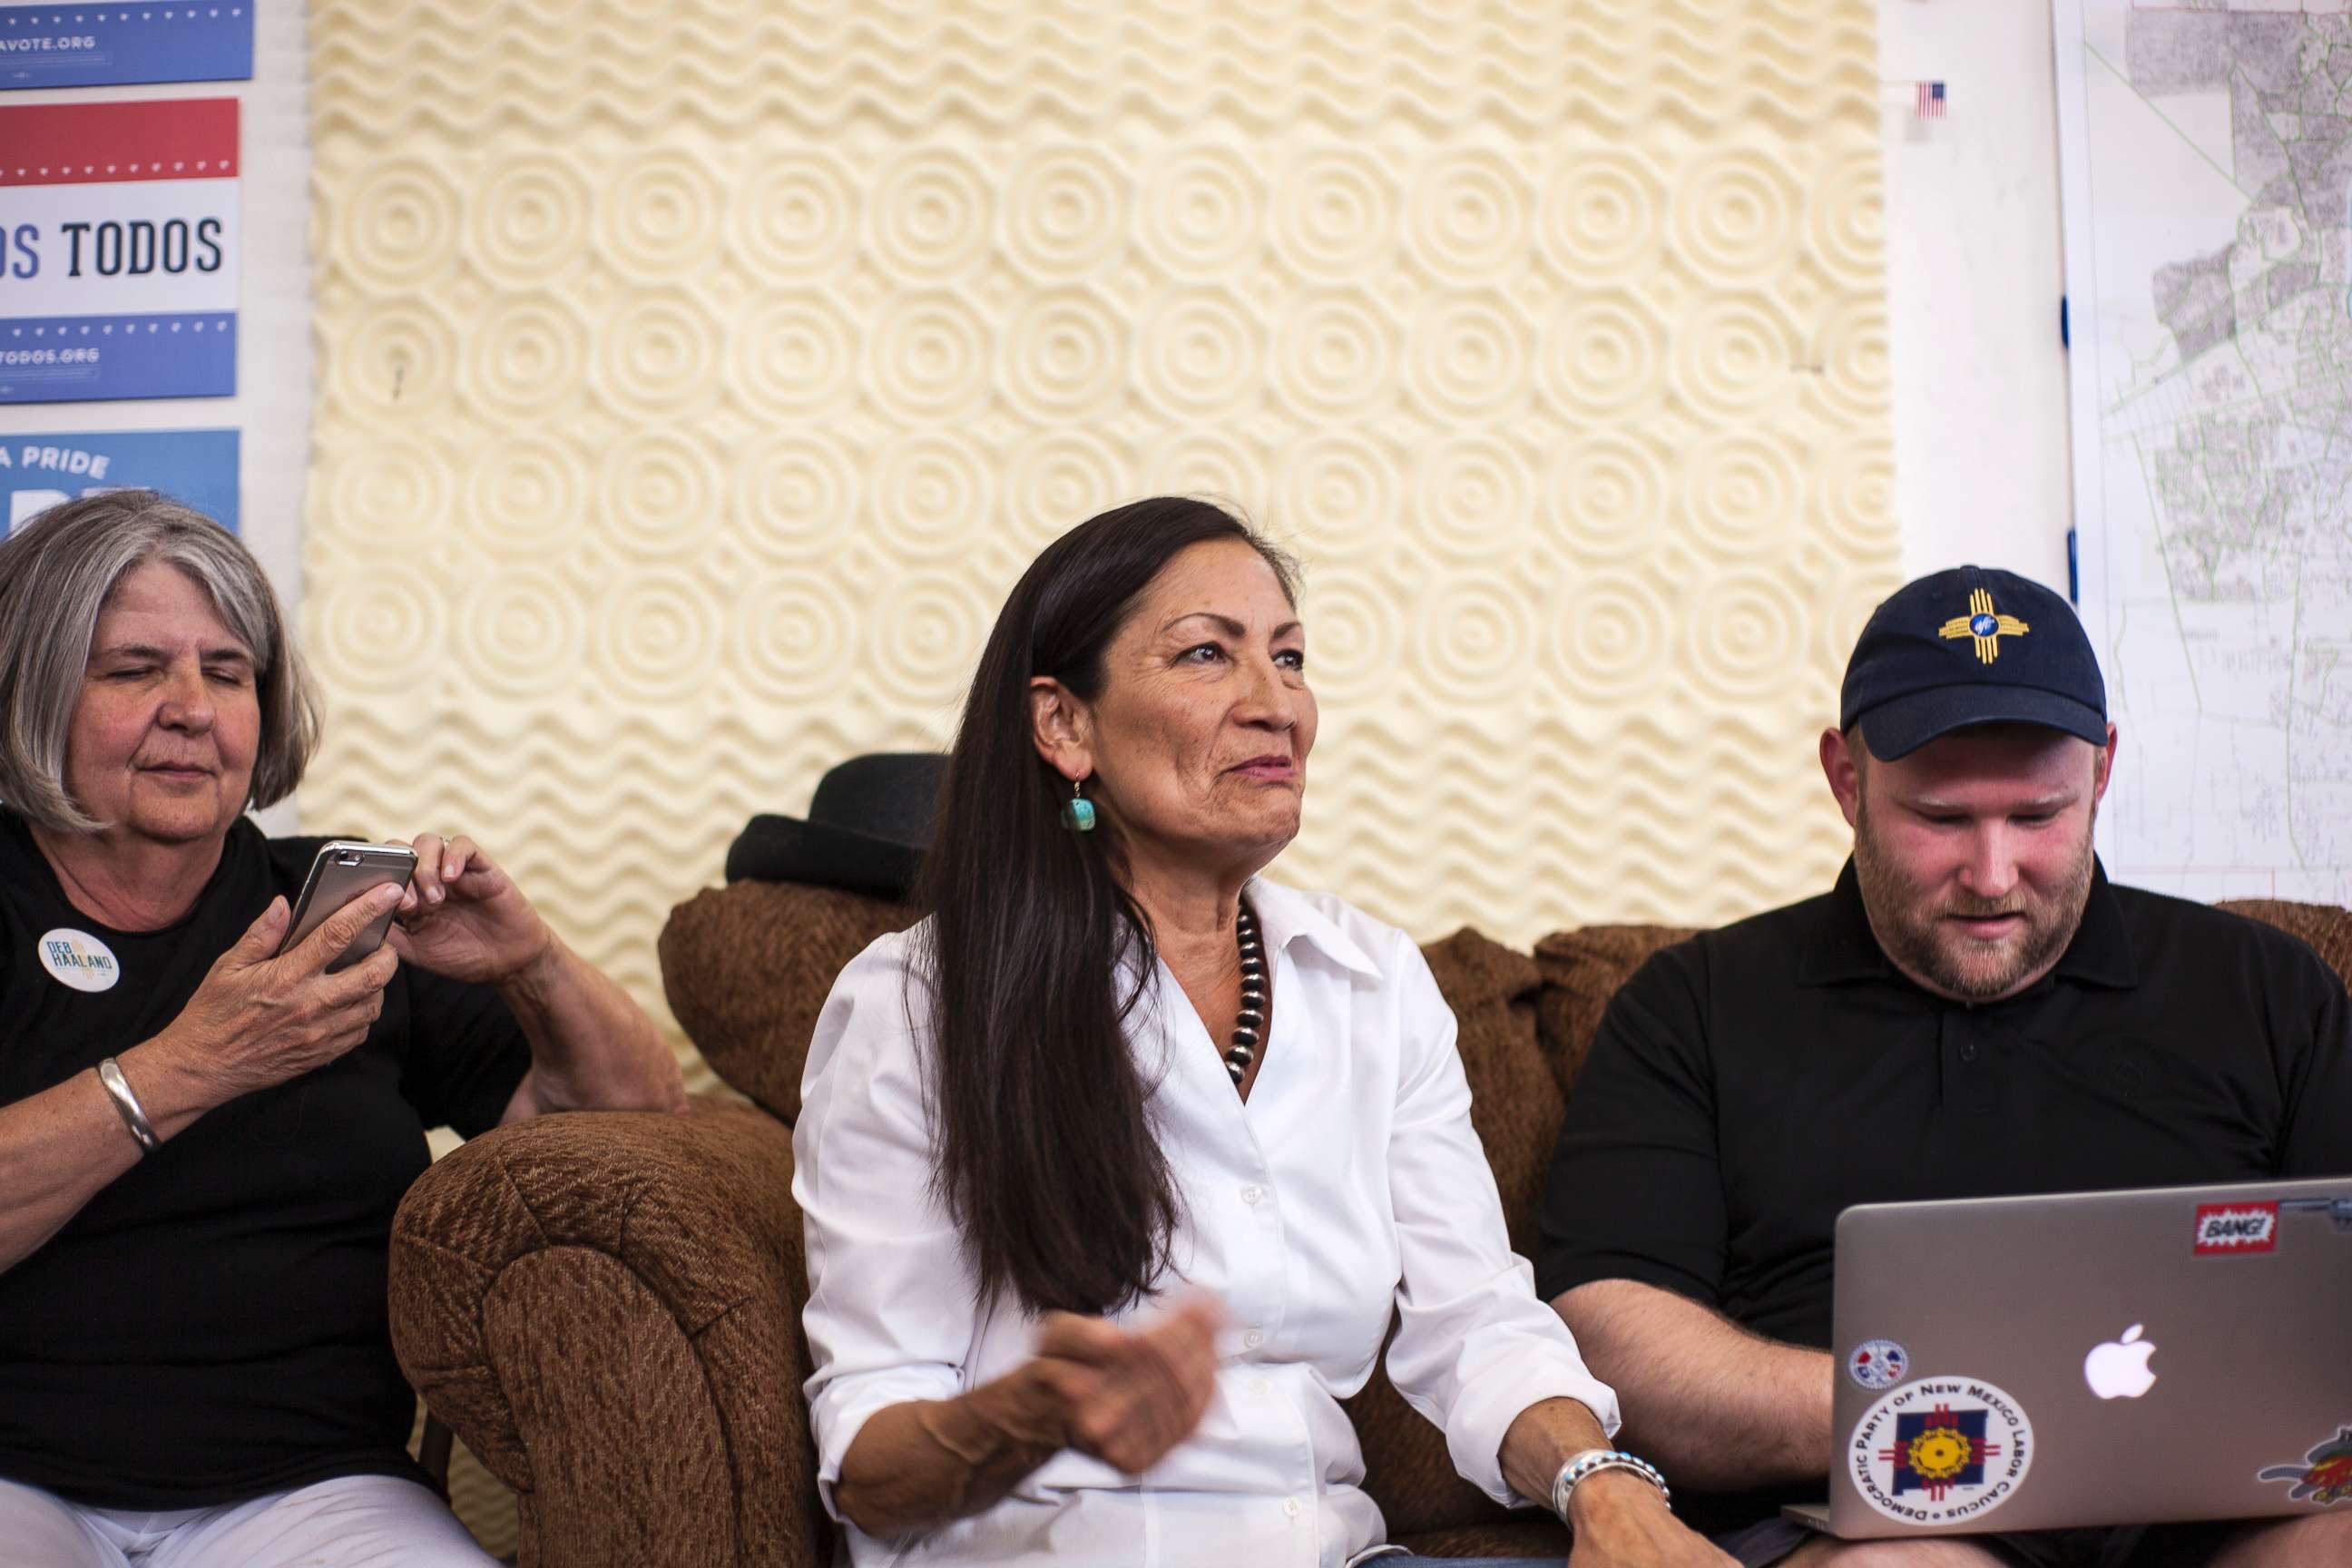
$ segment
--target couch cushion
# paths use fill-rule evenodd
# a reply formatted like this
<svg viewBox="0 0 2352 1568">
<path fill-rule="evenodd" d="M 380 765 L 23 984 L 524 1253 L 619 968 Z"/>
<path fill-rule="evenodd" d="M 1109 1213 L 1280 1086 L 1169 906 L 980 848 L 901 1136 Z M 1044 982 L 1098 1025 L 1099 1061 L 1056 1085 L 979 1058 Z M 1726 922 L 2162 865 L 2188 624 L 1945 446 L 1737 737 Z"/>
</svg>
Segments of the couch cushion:
<svg viewBox="0 0 2352 1568">
<path fill-rule="evenodd" d="M 2220 902 L 2216 907 L 2275 926 L 2307 942 L 2348 984 L 2352 984 L 2352 910 L 2336 906 L 2301 903 L 2273 900 L 2240 900 Z"/>
<path fill-rule="evenodd" d="M 1538 1208 L 1550 1150 L 1565 1105 L 1538 1048 L 1536 1010 L 1540 972 L 1528 956 L 1467 929 L 1423 951 L 1457 1022 L 1459 1048 L 1473 1097 L 1472 1121 L 1495 1172 L 1513 1247 L 1523 1253 L 1534 1244 Z"/>
<path fill-rule="evenodd" d="M 673 910 L 657 944 L 666 997 L 683 1028 L 721 1080 L 789 1123 L 798 1115 L 802 1073 L 814 1023 L 841 970 L 875 938 L 912 926 L 919 917 L 912 908 L 866 895 L 809 885 L 747 880 L 702 891 Z"/>
<path fill-rule="evenodd" d="M 1534 956 L 1542 982 L 1537 1007 L 1538 1042 L 1562 1097 L 1570 1093 L 1588 1055 L 1606 1005 L 1622 984 L 1655 952 L 1696 934 L 1694 928 L 1651 925 L 1598 925 L 1555 933 L 1538 942 Z M 1549 1159 L 1550 1134 L 1558 1131 L 1556 1115 L 1543 1154 Z"/>
</svg>

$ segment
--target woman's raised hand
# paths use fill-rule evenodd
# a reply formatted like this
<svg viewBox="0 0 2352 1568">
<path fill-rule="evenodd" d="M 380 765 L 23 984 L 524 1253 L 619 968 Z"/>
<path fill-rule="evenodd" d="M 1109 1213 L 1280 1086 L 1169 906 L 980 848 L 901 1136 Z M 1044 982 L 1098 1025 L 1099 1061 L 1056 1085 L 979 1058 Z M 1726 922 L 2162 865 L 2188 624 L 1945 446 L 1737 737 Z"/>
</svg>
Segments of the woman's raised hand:
<svg viewBox="0 0 2352 1568">
<path fill-rule="evenodd" d="M 382 1010 L 382 992 L 397 967 L 397 957 L 385 947 L 335 974 L 326 969 L 370 924 L 396 906 L 401 889 L 385 884 L 355 897 L 284 954 L 277 952 L 291 920 L 285 899 L 277 899 L 214 964 L 182 1012 L 153 1043 L 168 1047 L 184 1067 L 217 1089 L 220 1101 L 277 1084 L 323 1066 L 360 1045 Z"/>
<path fill-rule="evenodd" d="M 424 833 L 409 844 L 418 859 L 390 942 L 404 960 L 455 980 L 497 984 L 515 977 L 553 949 L 552 932 L 513 881 L 469 837 Z"/>
<path fill-rule="evenodd" d="M 1222 1308 L 1212 1299 L 1195 1296 L 1150 1326 L 1129 1330 L 1097 1318 L 1055 1312 L 1043 1320 L 1037 1351 L 1036 1373 L 1059 1397 L 1065 1408 L 1069 1446 L 1130 1475 L 1141 1474 L 1192 1432 L 1214 1391 L 1217 1364 L 1215 1336 L 1225 1321 Z"/>
</svg>

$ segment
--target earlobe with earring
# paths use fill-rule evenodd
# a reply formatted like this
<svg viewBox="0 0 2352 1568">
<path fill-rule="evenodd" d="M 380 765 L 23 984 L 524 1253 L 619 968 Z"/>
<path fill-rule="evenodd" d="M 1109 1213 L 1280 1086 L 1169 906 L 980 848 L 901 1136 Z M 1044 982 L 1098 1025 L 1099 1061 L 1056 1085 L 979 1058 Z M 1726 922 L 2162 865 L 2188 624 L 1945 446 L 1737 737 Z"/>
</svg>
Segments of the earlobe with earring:
<svg viewBox="0 0 2352 1568">
<path fill-rule="evenodd" d="M 1083 792 L 1083 780 L 1073 780 L 1072 784 L 1072 799 L 1063 805 L 1061 813 L 1062 824 L 1069 831 L 1086 833 L 1093 831 L 1097 821 L 1097 811 L 1093 803 L 1085 798 Z"/>
</svg>

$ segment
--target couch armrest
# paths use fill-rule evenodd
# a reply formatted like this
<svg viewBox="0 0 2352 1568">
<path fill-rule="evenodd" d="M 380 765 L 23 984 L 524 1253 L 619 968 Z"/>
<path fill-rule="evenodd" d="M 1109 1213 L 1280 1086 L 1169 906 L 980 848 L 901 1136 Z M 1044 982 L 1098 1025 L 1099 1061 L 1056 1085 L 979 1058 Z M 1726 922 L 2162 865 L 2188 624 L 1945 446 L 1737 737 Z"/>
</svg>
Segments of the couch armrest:
<svg viewBox="0 0 2352 1568">
<path fill-rule="evenodd" d="M 395 1217 L 389 1263 L 394 1348 L 410 1382 L 488 1469 L 518 1494 L 522 1563 L 580 1568 L 745 1568 L 753 1563 L 814 1567 L 829 1560 L 830 1529 L 815 1493 L 814 1456 L 801 1390 L 808 1358 L 798 1316 L 805 1279 L 789 1130 L 757 1108 L 698 1099 L 682 1114 L 577 1113 L 540 1117 L 478 1138 L 437 1163 L 409 1191 Z"/>
</svg>

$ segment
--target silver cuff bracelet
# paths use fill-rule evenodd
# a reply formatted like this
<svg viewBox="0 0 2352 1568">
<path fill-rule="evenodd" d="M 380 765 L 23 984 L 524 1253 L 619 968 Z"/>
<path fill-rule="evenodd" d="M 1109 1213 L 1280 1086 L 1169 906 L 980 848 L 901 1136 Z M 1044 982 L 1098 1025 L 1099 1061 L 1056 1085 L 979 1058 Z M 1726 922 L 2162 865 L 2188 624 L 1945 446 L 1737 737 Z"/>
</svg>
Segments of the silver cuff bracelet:
<svg viewBox="0 0 2352 1568">
<path fill-rule="evenodd" d="M 158 1148 L 159 1141 L 142 1109 L 114 1058 L 110 1057 L 101 1060 L 96 1069 L 99 1079 L 126 1127 L 140 1145 L 142 1158 Z"/>
<path fill-rule="evenodd" d="M 1662 1473 L 1650 1463 L 1624 1451 L 1612 1449 L 1589 1449 L 1575 1455 L 1562 1466 L 1552 1485 L 1550 1501 L 1554 1513 L 1567 1522 L 1569 1500 L 1578 1483 L 1602 1470 L 1615 1468 L 1630 1470 L 1655 1487 L 1664 1500 L 1671 1507 L 1671 1492 Z"/>
</svg>

